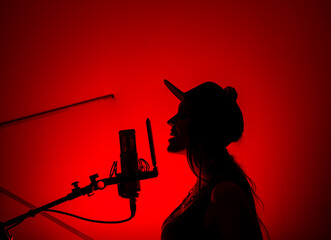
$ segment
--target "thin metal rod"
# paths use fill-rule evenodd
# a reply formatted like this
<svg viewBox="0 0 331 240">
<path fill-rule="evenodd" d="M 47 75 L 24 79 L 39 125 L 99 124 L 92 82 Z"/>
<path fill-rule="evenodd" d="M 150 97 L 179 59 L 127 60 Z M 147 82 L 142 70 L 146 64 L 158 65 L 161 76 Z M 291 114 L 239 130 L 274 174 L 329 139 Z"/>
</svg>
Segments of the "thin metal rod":
<svg viewBox="0 0 331 240">
<path fill-rule="evenodd" d="M 57 224 L 75 234 L 83 239 L 90 240 L 92 240 L 92 238 L 83 233 L 67 224 L 53 216 L 47 213 L 43 212 L 40 213 L 40 214 Z M 31 209 L 35 209 L 37 207 L 23 199 L 11 192 L 7 190 L 0 186 L 0 192 L 4 193 L 5 194 L 9 197 L 15 200 L 25 206 Z"/>
<path fill-rule="evenodd" d="M 113 94 L 109 94 L 103 96 L 94 98 L 87 100 L 79 102 L 64 106 L 49 110 L 26 116 L 11 120 L 0 123 L 0 127 L 4 127 L 6 125 L 13 124 L 11 123 L 16 123 L 20 121 L 39 116 L 53 112 L 65 109 L 83 104 L 98 100 L 108 98 L 114 98 L 114 96 Z"/>
<path fill-rule="evenodd" d="M 156 167 L 156 162 L 155 151 L 153 138 L 151 126 L 151 122 L 149 118 L 147 118 L 146 123 L 148 136 L 150 148 L 151 159 L 152 161 L 153 167 Z"/>
</svg>

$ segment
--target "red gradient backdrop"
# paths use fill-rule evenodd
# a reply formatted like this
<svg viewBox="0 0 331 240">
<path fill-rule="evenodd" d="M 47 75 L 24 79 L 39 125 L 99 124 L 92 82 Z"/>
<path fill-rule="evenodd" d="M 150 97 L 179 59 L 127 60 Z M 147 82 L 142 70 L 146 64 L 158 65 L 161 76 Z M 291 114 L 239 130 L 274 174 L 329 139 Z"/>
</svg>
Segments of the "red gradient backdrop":
<svg viewBox="0 0 331 240">
<path fill-rule="evenodd" d="M 163 85 L 164 77 L 185 91 L 205 81 L 214 81 L 224 87 L 228 85 L 234 86 L 239 93 L 238 102 L 242 109 L 245 121 L 245 131 L 241 141 L 230 146 L 230 151 L 257 185 L 257 193 L 264 202 L 265 208 L 259 207 L 259 213 L 269 230 L 272 239 L 330 239 L 330 131 L 330 112 L 331 42 L 330 1 L 321 1 L 165 1 L 13 1 L 0 2 L 0 62 L 0 122 L 111 93 L 115 98 L 96 102 L 0 129 L 0 185 L 39 207 L 71 192 L 71 182 L 80 181 L 81 186 L 89 183 L 88 176 L 97 173 L 103 178 L 108 176 L 112 162 L 119 159 L 118 130 L 136 128 L 138 155 L 150 161 L 145 121 L 148 116 L 152 122 L 159 173 L 159 178 L 142 181 L 136 217 L 129 222 L 117 225 L 105 225 L 85 222 L 60 215 L 55 216 L 95 239 L 159 239 L 162 222 L 186 195 L 194 181 L 183 156 L 172 155 L 166 152 L 170 129 L 165 122 L 176 112 L 178 101 Z M 83 197 L 61 205 L 57 209 L 96 219 L 113 220 L 126 218 L 129 214 L 128 200 L 119 198 L 116 186 L 111 186 L 91 197 Z M 11 232 L 16 239 L 80 239 L 71 233 L 41 216 L 36 216 L 17 226 Z M 5 195 L 0 195 L 0 220 L 5 221 L 29 210 Z"/>
</svg>

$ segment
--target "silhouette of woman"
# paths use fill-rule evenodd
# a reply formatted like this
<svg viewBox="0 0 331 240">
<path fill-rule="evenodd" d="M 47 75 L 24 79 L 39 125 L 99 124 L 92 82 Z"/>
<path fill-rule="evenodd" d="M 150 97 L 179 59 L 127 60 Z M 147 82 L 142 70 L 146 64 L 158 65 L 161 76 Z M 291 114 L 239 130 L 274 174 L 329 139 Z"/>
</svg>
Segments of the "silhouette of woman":
<svg viewBox="0 0 331 240">
<path fill-rule="evenodd" d="M 263 239 L 260 224 L 266 230 L 257 214 L 254 201 L 255 194 L 254 189 L 255 185 L 252 181 L 236 163 L 226 148 L 231 142 L 236 142 L 241 137 L 244 125 L 242 113 L 236 101 L 237 93 L 235 89 L 231 87 L 222 88 L 217 84 L 210 82 L 204 83 L 184 93 L 165 79 L 165 84 L 174 95 L 181 101 L 176 115 L 168 120 L 168 124 L 172 127 L 167 151 L 173 153 L 186 152 L 187 160 L 190 168 L 197 177 L 197 181 L 184 200 L 170 215 L 164 222 L 162 228 L 161 240 L 191 239 L 202 239 L 206 240 L 213 239 L 235 240 L 240 239 Z"/>
</svg>

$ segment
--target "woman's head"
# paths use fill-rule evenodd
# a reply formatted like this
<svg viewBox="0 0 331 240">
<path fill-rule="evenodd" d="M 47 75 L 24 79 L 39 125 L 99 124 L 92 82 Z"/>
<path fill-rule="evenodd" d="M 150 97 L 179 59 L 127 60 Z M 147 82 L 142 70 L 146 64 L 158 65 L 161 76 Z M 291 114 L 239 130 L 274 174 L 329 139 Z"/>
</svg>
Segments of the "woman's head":
<svg viewBox="0 0 331 240">
<path fill-rule="evenodd" d="M 177 113 L 173 118 L 169 119 L 168 124 L 172 126 L 171 133 L 172 137 L 169 141 L 168 152 L 181 152 L 187 149 L 187 154 L 191 160 L 191 167 L 201 167 L 206 170 L 214 168 L 216 163 L 220 164 L 220 158 L 224 158 L 224 154 L 226 154 L 226 147 L 232 142 L 236 141 L 241 137 L 243 130 L 243 117 L 240 108 L 236 102 L 237 96 L 236 90 L 231 87 L 222 88 L 215 83 L 210 82 L 206 82 L 184 93 L 167 81 L 165 80 L 167 86 L 181 101 Z M 201 162 L 201 159 L 207 159 L 211 162 Z"/>
<path fill-rule="evenodd" d="M 217 144 L 218 147 L 225 147 L 231 143 L 236 141 L 241 137 L 243 130 L 243 119 L 241 111 L 236 102 L 237 94 L 235 89 L 231 87 L 227 87 L 224 89 L 215 83 L 209 82 L 204 83 L 192 89 L 185 93 L 182 92 L 170 83 L 166 81 L 168 87 L 181 101 L 177 114 L 167 122 L 172 126 L 174 131 L 179 127 L 181 130 L 183 124 L 188 124 L 188 130 L 184 132 L 189 135 L 188 139 L 206 143 L 207 142 L 212 145 Z"/>
</svg>

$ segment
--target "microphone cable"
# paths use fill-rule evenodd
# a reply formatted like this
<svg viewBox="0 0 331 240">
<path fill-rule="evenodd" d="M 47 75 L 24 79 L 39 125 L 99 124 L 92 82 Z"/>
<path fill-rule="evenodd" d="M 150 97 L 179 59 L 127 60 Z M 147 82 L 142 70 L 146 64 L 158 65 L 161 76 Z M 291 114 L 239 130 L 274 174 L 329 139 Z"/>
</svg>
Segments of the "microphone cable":
<svg viewBox="0 0 331 240">
<path fill-rule="evenodd" d="M 70 213 L 57 210 L 51 209 L 46 210 L 46 211 L 65 215 L 76 218 L 82 220 L 90 222 L 105 224 L 116 224 L 126 222 L 130 220 L 135 216 L 136 210 L 136 198 L 130 198 L 130 206 L 131 216 L 128 218 L 123 220 L 115 221 L 107 221 L 91 219 L 80 216 Z M 139 158 L 141 159 L 138 159 L 138 169 L 140 172 L 144 172 L 149 171 L 150 167 L 149 163 L 145 160 L 143 158 Z M 110 173 L 110 177 L 117 174 L 117 161 L 114 161 L 111 168 Z"/>
<path fill-rule="evenodd" d="M 45 210 L 45 211 L 50 212 L 61 214 L 76 218 L 82 220 L 90 222 L 105 224 L 116 224 L 126 222 L 130 220 L 135 216 L 136 212 L 136 198 L 130 198 L 130 206 L 131 216 L 128 218 L 123 220 L 113 221 L 108 221 L 91 219 L 80 216 L 70 213 L 52 209 Z M 140 172 L 142 172 L 149 171 L 150 167 L 147 161 L 141 158 L 139 159 L 138 160 L 138 168 Z M 110 177 L 117 174 L 117 161 L 114 161 L 110 171 Z M 6 229 L 8 230 L 16 226 L 22 222 L 23 222 L 23 220 L 10 226 Z M 1 186 L 0 190 L 8 195 L 7 191 L 5 191 Z M 32 207 L 30 206 L 31 209 L 35 208 L 34 206 Z M 9 196 L 13 198 L 10 194 Z"/>
<path fill-rule="evenodd" d="M 57 210 L 51 209 L 46 210 L 44 211 L 52 212 L 65 215 L 76 218 L 86 221 L 91 222 L 105 224 L 116 224 L 126 222 L 130 220 L 135 216 L 136 210 L 136 199 L 134 198 L 130 198 L 130 207 L 131 215 L 129 218 L 122 220 L 114 221 L 110 221 L 96 220 L 83 217 L 70 213 Z"/>
</svg>

